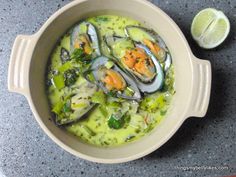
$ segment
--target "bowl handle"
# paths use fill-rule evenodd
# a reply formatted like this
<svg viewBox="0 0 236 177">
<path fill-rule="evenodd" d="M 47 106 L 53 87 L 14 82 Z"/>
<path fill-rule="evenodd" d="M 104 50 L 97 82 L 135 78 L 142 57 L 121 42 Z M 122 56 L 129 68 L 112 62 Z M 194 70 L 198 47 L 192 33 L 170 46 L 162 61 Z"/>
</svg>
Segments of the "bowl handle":
<svg viewBox="0 0 236 177">
<path fill-rule="evenodd" d="M 211 79 L 212 75 L 211 70 L 211 65 L 209 61 L 199 59 L 194 56 L 192 57 L 193 65 L 193 77 L 192 97 L 189 108 L 187 114 L 188 117 L 194 116 L 195 117 L 204 117 L 207 111 L 209 103 L 211 88 Z"/>
<path fill-rule="evenodd" d="M 21 35 L 17 36 L 14 42 L 10 58 L 10 61 L 8 71 L 8 89 L 9 91 L 19 93 L 25 96 L 29 93 L 29 68 L 31 59 L 36 42 L 36 38 L 35 35 L 29 36 L 24 35 Z"/>
</svg>

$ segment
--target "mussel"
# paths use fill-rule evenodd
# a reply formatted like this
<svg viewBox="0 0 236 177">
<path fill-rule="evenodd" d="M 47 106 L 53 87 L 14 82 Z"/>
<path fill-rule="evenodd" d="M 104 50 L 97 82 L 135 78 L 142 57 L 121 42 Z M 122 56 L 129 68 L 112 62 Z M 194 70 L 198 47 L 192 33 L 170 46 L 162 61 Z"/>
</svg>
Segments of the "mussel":
<svg viewBox="0 0 236 177">
<path fill-rule="evenodd" d="M 126 73 L 114 62 L 108 66 L 107 62 L 108 63 L 111 62 L 108 58 L 104 56 L 99 56 L 101 57 L 96 58 L 93 63 L 91 68 L 92 72 L 93 75 L 95 79 L 95 83 L 107 94 L 112 94 L 112 96 L 114 96 L 131 100 L 137 100 L 141 99 L 141 95 L 139 90 L 137 86 L 132 77 L 133 76 L 130 76 Z"/>
<path fill-rule="evenodd" d="M 94 93 L 98 91 L 98 87 L 94 84 L 92 84 L 88 82 L 83 82 L 79 87 L 75 88 L 73 88 L 73 94 L 64 98 L 66 100 L 62 103 L 63 105 L 62 110 L 59 112 L 57 112 L 56 121 L 57 124 L 59 125 L 63 125 L 67 124 L 72 123 L 80 119 L 94 107 L 95 105 L 96 104 L 91 101 L 91 97 L 92 97 Z"/>
<path fill-rule="evenodd" d="M 159 62 L 154 55 L 146 46 L 141 44 L 137 44 L 136 47 L 137 47 L 144 50 L 146 53 L 151 59 L 152 60 L 156 70 L 155 72 L 156 72 L 155 78 L 153 79 L 151 83 L 136 82 L 138 83 L 138 87 L 142 90 L 141 91 L 149 93 L 154 92 L 157 90 L 160 90 L 162 88 L 164 81 L 164 73 L 161 66 Z"/>
<path fill-rule="evenodd" d="M 142 44 L 147 46 L 149 49 L 160 62 L 163 63 L 166 72 L 168 70 L 171 64 L 172 60 L 172 59 L 168 51 L 168 49 L 165 43 L 162 39 L 155 31 L 138 26 L 126 26 L 125 31 L 128 37 L 129 37 L 134 41 L 138 43 L 142 43 Z"/>
<path fill-rule="evenodd" d="M 91 23 L 87 22 L 82 22 L 74 27 L 71 34 L 70 47 L 72 52 L 75 50 L 73 49 L 79 48 L 83 49 L 84 52 L 89 55 L 92 55 L 92 59 L 93 58 L 100 56 L 101 54 L 99 46 L 99 41 L 96 29 Z"/>
<path fill-rule="evenodd" d="M 109 36 L 106 38 L 106 42 L 113 56 L 117 58 L 124 68 L 135 77 L 137 85 L 142 92 L 146 92 L 149 93 L 153 92 L 162 88 L 162 86 L 164 79 L 164 74 L 161 66 L 158 60 L 155 56 L 149 49 L 148 47 L 140 43 L 136 43 L 134 42 L 129 38 L 120 37 L 114 36 Z"/>
<path fill-rule="evenodd" d="M 105 42 L 108 47 L 111 54 L 116 58 L 118 58 L 118 59 L 123 57 L 124 56 L 127 49 L 134 48 L 134 42 L 125 37 L 123 37 L 112 35 L 114 36 L 105 36 L 104 38 Z"/>
</svg>

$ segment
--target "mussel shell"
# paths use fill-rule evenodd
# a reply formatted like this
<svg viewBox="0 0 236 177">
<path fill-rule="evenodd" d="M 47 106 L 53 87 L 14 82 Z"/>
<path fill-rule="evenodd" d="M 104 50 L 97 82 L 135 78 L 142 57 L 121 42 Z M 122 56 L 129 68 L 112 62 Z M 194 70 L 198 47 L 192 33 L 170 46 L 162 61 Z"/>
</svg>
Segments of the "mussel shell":
<svg viewBox="0 0 236 177">
<path fill-rule="evenodd" d="M 143 43 L 143 41 L 141 40 L 137 40 L 132 37 L 131 30 L 134 29 L 140 30 L 140 33 L 142 33 L 144 37 L 145 36 L 151 41 L 157 43 L 163 50 L 164 48 L 165 55 L 164 53 L 163 57 L 159 58 L 161 62 L 168 62 L 165 65 L 169 66 L 164 69 L 167 70 L 168 70 L 170 66 L 172 58 L 171 57 L 168 53 L 169 53 L 168 50 L 169 52 L 168 48 L 162 38 L 153 30 L 149 29 L 139 26 L 128 25 L 127 27 L 126 25 L 125 31 L 126 35 L 136 42 L 139 43 Z M 139 39 L 140 37 L 142 35 L 139 35 Z M 166 61 L 167 60 L 169 61 Z"/>
<path fill-rule="evenodd" d="M 73 94 L 74 95 L 70 98 L 70 102 L 73 102 L 73 100 L 80 99 L 83 101 L 84 98 L 88 103 L 89 104 L 85 107 L 78 109 L 73 109 L 73 112 L 68 116 L 70 117 L 65 117 L 59 120 L 56 120 L 56 124 L 59 125 L 64 125 L 68 124 L 73 123 L 83 118 L 95 105 L 95 103 L 92 103 L 89 99 L 98 89 L 99 88 L 95 85 L 87 82 L 84 83 L 79 86 L 79 87 L 73 89 L 76 89 L 72 92 Z M 73 93 L 74 92 L 76 93 Z"/>
<path fill-rule="evenodd" d="M 123 78 L 126 82 L 126 84 L 130 87 L 131 87 L 134 92 L 134 95 L 132 96 L 124 95 L 126 94 L 122 93 L 117 92 L 116 95 L 118 97 L 127 99 L 132 100 L 139 100 L 141 99 L 141 95 L 139 90 L 133 78 L 119 68 L 118 65 L 114 64 L 112 68 L 110 69 L 112 69 L 119 73 Z M 108 58 L 104 56 L 99 56 L 101 57 L 96 58 L 93 63 L 91 69 L 96 81 L 96 84 L 107 94 L 110 92 L 104 85 L 100 80 L 99 75 L 99 68 L 104 66 L 109 60 Z"/>
<path fill-rule="evenodd" d="M 131 69 L 121 62 L 123 67 L 138 80 L 141 82 L 146 83 L 151 83 L 155 77 L 156 76 L 155 72 L 156 74 L 156 69 L 155 64 L 153 68 L 148 68 L 153 72 L 153 76 L 149 78 L 144 76 L 144 75 L 141 74 Z"/>
<path fill-rule="evenodd" d="M 136 44 L 136 47 L 138 47 L 144 50 L 147 54 L 152 60 L 155 66 L 156 70 L 156 75 L 154 79 L 149 83 L 144 83 L 138 79 L 136 78 L 136 82 L 139 88 L 142 92 L 151 93 L 161 89 L 163 85 L 164 81 L 164 73 L 162 68 L 158 60 L 146 46 L 142 44 Z"/>
<path fill-rule="evenodd" d="M 127 67 L 123 64 L 121 63 L 120 58 L 116 57 L 118 60 L 118 61 L 124 68 L 126 70 L 134 77 L 138 87 L 142 92 L 151 93 L 156 91 L 157 90 L 161 89 L 164 81 L 164 75 L 163 70 L 158 60 L 150 50 L 144 44 L 138 43 L 132 43 L 134 44 L 133 48 L 137 47 L 142 48 L 151 59 L 152 60 L 154 65 L 155 65 L 155 72 L 158 74 L 151 78 L 145 78 L 141 75 L 136 72 L 136 73 L 132 70 Z M 116 42 L 120 40 L 131 40 L 128 38 L 121 37 L 115 36 L 109 36 L 111 37 L 107 37 L 107 42 L 112 52 L 112 48 L 113 42 Z"/>
<path fill-rule="evenodd" d="M 96 29 L 91 23 L 87 22 L 82 22 L 74 27 L 72 31 L 71 36 L 70 44 L 71 52 L 73 52 L 74 48 L 74 43 L 77 38 L 80 34 L 87 34 L 91 43 L 91 46 L 93 49 L 94 50 L 93 55 L 94 58 L 101 55 L 100 47 L 99 46 L 99 41 Z"/>
<path fill-rule="evenodd" d="M 163 40 L 154 30 L 145 28 L 145 27 L 130 25 L 129 25 L 125 27 L 125 31 L 126 35 L 136 42 L 140 43 L 143 41 L 138 41 L 132 38 L 130 33 L 130 29 L 134 28 L 138 29 L 142 32 L 146 34 L 145 35 L 149 36 L 149 38 L 147 38 L 153 42 L 157 42 L 161 48 L 166 49 L 164 50 L 168 51 L 168 48 Z"/>
<path fill-rule="evenodd" d="M 166 59 L 164 63 L 164 71 L 167 72 L 171 66 L 172 62 L 172 58 L 170 54 L 168 52 L 166 58 Z"/>
<path fill-rule="evenodd" d="M 149 82 L 154 78 L 144 78 L 143 76 L 129 68 L 124 64 L 121 62 L 121 58 L 125 55 L 127 48 L 132 49 L 136 48 L 135 47 L 135 43 L 130 39 L 125 37 L 115 36 L 106 36 L 105 40 L 107 45 L 110 49 L 111 55 L 115 57 L 117 60 L 121 68 L 126 70 L 130 73 L 136 77 L 137 77 L 144 82 Z M 118 47 L 117 48 L 117 43 L 119 43 Z"/>
<path fill-rule="evenodd" d="M 109 51 L 113 57 L 118 58 L 118 59 L 123 57 L 125 54 L 126 49 L 129 48 L 134 48 L 135 46 L 132 40 L 128 38 L 114 35 L 112 36 L 106 36 L 105 35 L 104 40 L 109 49 Z M 116 48 L 116 49 L 114 48 L 115 46 Z"/>
</svg>

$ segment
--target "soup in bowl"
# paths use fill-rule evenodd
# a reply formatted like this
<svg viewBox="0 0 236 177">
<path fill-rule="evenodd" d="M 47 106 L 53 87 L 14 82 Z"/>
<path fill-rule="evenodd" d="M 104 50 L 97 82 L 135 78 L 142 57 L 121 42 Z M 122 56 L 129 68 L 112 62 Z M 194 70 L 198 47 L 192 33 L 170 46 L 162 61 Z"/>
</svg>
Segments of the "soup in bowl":
<svg viewBox="0 0 236 177">
<path fill-rule="evenodd" d="M 49 60 L 49 64 L 46 81 L 47 93 L 51 107 L 52 117 L 55 123 L 85 142 L 95 145 L 102 146 L 114 146 L 130 142 L 136 140 L 150 132 L 165 116 L 172 98 L 175 92 L 174 85 L 174 77 L 171 53 L 163 40 L 153 29 L 147 28 L 140 22 L 127 17 L 111 15 L 101 15 L 88 18 L 81 21 L 70 29 L 58 42 Z"/>
</svg>

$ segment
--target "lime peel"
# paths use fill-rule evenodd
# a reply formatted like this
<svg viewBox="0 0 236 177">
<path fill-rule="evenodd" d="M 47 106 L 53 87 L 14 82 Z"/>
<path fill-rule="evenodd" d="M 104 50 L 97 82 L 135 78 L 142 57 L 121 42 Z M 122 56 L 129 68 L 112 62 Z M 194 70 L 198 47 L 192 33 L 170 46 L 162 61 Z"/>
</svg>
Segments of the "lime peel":
<svg viewBox="0 0 236 177">
<path fill-rule="evenodd" d="M 191 33 L 194 39 L 199 45 L 201 47 L 208 49 L 214 48 L 218 46 L 225 40 L 228 35 L 230 31 L 230 23 L 228 19 L 223 12 L 212 8 L 208 8 L 199 12 L 194 18 L 191 28 Z"/>
</svg>

